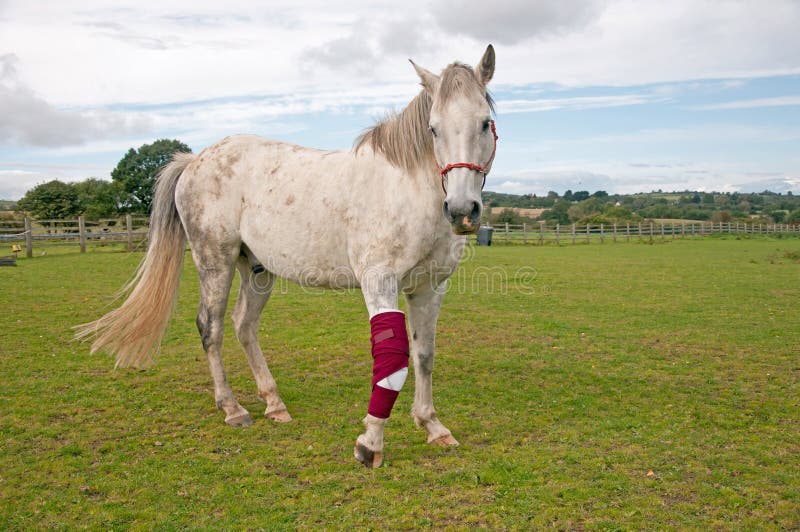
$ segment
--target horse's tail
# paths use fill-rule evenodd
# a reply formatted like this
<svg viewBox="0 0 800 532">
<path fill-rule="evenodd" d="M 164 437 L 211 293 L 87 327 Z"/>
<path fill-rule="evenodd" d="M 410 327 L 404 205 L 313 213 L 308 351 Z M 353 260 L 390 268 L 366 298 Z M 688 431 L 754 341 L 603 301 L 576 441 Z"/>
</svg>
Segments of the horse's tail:
<svg viewBox="0 0 800 532">
<path fill-rule="evenodd" d="M 175 192 L 178 181 L 185 168 L 195 157 L 190 153 L 176 153 L 169 164 L 162 169 L 157 179 L 150 222 L 148 249 L 134 276 L 120 292 L 117 297 L 128 295 L 122 305 L 93 322 L 77 326 L 76 339 L 93 338 L 91 352 L 106 351 L 116 355 L 116 367 L 143 367 L 151 363 L 153 353 L 157 352 L 176 302 L 186 242 L 186 235 L 175 204 Z"/>
</svg>

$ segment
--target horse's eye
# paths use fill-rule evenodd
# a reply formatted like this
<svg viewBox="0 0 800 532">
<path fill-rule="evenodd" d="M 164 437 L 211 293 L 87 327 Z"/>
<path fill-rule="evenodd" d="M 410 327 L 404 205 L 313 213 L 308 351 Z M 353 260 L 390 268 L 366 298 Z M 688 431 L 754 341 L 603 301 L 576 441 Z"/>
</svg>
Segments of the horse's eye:
<svg viewBox="0 0 800 532">
<path fill-rule="evenodd" d="M 482 131 L 485 132 L 489 130 L 490 126 L 490 120 L 487 119 L 486 121 L 485 119 L 482 125 Z"/>
<path fill-rule="evenodd" d="M 429 129 L 433 136 L 433 137 L 437 137 L 438 135 L 437 131 L 433 126 L 429 126 Z"/>
</svg>

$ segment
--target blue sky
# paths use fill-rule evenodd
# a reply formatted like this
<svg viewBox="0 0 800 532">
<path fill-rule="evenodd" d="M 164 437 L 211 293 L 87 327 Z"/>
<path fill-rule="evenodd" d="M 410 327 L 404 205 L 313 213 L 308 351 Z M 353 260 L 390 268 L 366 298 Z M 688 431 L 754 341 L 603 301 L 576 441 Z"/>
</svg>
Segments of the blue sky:
<svg viewBox="0 0 800 532">
<path fill-rule="evenodd" d="M 497 50 L 497 69 L 491 88 L 497 102 L 500 145 L 487 190 L 539 194 L 583 189 L 625 193 L 655 190 L 800 191 L 800 1 L 676 0 L 670 2 L 615 0 L 453 2 L 404 2 L 400 13 L 395 2 L 247 1 L 112 1 L 51 2 L 0 0 L 0 199 L 17 199 L 34 184 L 55 178 L 68 181 L 92 177 L 105 178 L 128 149 L 161 138 L 179 138 L 197 151 L 231 133 L 253 133 L 327 149 L 348 149 L 359 132 L 389 111 L 401 109 L 420 89 L 407 57 L 435 72 L 454 60 L 475 64 L 490 41 Z"/>
</svg>

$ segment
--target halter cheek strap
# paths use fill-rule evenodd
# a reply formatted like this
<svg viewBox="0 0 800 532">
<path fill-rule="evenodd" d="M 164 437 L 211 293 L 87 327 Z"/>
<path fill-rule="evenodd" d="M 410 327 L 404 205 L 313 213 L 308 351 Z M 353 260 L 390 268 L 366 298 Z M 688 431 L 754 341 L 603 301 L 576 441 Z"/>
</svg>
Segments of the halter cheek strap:
<svg viewBox="0 0 800 532">
<path fill-rule="evenodd" d="M 497 144 L 499 138 L 497 134 L 494 120 L 491 120 L 491 130 L 494 140 L 494 144 L 492 152 L 487 162 L 484 166 L 472 163 L 462 162 L 450 163 L 443 168 L 439 166 L 437 161 L 437 167 L 441 177 L 442 188 L 446 195 L 447 194 L 445 183 L 448 171 L 457 168 L 467 168 L 471 170 L 479 172 L 483 174 L 483 181 L 481 187 L 481 191 L 485 184 L 487 174 L 488 174 L 487 168 L 492 162 L 495 156 Z"/>
</svg>

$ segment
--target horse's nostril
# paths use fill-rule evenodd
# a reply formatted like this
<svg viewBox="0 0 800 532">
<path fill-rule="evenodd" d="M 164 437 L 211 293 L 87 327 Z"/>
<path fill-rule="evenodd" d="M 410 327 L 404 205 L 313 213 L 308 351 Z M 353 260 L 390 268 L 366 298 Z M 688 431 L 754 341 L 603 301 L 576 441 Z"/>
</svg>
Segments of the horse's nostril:
<svg viewBox="0 0 800 532">
<path fill-rule="evenodd" d="M 445 216 L 449 217 L 450 216 L 450 212 L 449 205 L 447 201 L 444 201 L 443 205 L 443 209 Z"/>
<path fill-rule="evenodd" d="M 470 213 L 470 218 L 475 219 L 479 217 L 480 215 L 481 208 L 479 203 L 475 201 L 473 204 L 472 209 Z"/>
</svg>

